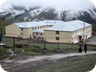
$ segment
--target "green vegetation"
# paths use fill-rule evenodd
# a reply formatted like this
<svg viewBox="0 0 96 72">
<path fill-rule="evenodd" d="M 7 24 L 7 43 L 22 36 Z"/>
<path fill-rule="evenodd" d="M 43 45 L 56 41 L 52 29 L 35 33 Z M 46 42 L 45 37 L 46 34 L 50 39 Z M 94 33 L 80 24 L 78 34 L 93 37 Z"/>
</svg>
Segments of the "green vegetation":
<svg viewBox="0 0 96 72">
<path fill-rule="evenodd" d="M 6 51 L 9 49 L 1 48 L 0 49 L 0 59 L 3 59 L 8 57 L 9 53 Z"/>
<path fill-rule="evenodd" d="M 44 44 L 35 44 L 31 45 L 28 49 L 27 47 L 23 48 L 16 48 L 16 51 L 18 51 L 22 52 L 24 49 L 24 53 L 30 55 L 35 55 L 48 54 L 61 53 L 73 53 L 78 52 L 79 46 L 78 45 L 64 44 L 60 44 L 60 48 L 57 48 L 57 44 L 48 44 L 46 45 L 46 49 L 44 49 Z M 93 46 L 89 45 L 88 48 L 89 51 L 91 51 L 94 50 L 92 51 L 96 50 L 96 46 Z M 34 45 L 38 47 L 40 48 L 38 48 L 33 47 Z"/>
<path fill-rule="evenodd" d="M 49 54 L 62 53 L 71 53 L 78 52 L 79 46 L 78 44 L 59 44 L 59 49 L 58 47 L 58 43 L 52 43 L 54 44 L 50 43 L 46 43 L 46 49 L 44 49 L 44 43 L 37 43 L 33 41 L 30 42 L 29 47 L 28 44 L 28 40 L 23 40 L 21 39 L 17 40 L 19 39 L 15 39 L 16 43 L 15 41 L 16 47 L 15 45 L 16 48 L 14 49 L 18 52 L 24 53 L 24 54 L 28 55 L 32 55 L 32 56 L 36 55 Z M 13 38 L 5 38 L 4 37 L 3 42 L 7 44 L 7 46 L 11 47 L 12 49 L 13 47 Z M 92 51 L 96 50 L 96 46 L 94 45 L 88 45 L 88 50 L 90 51 L 94 50 Z"/>
<path fill-rule="evenodd" d="M 92 25 L 93 31 L 95 31 L 96 33 L 96 24 L 94 24 Z"/>
</svg>

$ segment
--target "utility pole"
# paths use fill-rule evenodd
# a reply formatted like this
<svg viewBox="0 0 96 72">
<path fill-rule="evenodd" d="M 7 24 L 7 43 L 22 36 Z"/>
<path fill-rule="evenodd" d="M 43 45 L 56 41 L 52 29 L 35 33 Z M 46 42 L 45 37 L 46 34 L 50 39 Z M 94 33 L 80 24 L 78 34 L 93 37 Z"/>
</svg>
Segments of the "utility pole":
<svg viewBox="0 0 96 72">
<path fill-rule="evenodd" d="M 58 41 L 57 47 L 59 50 L 59 39 Z"/>
<path fill-rule="evenodd" d="M 13 37 L 13 50 L 15 53 L 15 37 Z"/>
<path fill-rule="evenodd" d="M 85 39 L 85 23 L 84 21 L 83 28 L 83 47 L 84 49 Z"/>
<path fill-rule="evenodd" d="M 46 49 L 46 38 L 44 41 L 44 49 Z"/>
</svg>

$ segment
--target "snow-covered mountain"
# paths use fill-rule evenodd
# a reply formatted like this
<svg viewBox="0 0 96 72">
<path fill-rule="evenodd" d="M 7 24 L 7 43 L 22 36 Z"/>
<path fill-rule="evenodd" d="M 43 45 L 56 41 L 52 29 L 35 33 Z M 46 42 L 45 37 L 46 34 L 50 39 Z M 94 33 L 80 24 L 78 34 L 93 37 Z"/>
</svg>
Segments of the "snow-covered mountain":
<svg viewBox="0 0 96 72">
<path fill-rule="evenodd" d="M 83 20 L 90 23 L 95 21 L 96 17 L 96 9 L 94 5 L 88 0 L 7 0 L 0 8 L 0 19 L 3 19 L 8 20 L 13 22 L 16 21 L 14 22 L 23 21 L 37 20 L 52 19 L 57 19 L 65 21 L 73 20 L 78 19 Z"/>
</svg>

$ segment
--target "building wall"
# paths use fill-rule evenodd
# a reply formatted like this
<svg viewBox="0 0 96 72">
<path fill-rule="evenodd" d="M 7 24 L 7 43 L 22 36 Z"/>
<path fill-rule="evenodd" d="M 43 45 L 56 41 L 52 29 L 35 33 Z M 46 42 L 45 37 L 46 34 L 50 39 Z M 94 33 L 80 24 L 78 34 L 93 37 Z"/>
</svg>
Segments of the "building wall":
<svg viewBox="0 0 96 72">
<path fill-rule="evenodd" d="M 82 34 L 84 30 L 85 35 L 84 36 L 84 40 L 86 40 L 92 36 L 92 26 L 91 25 L 87 27 L 86 26 L 83 30 L 83 28 L 73 31 L 72 38 L 73 43 L 75 41 L 79 42 L 79 38 L 81 32 Z M 82 37 L 82 41 L 83 39 L 83 34 L 81 35 Z"/>
<path fill-rule="evenodd" d="M 6 36 L 15 37 L 16 37 L 29 38 L 31 34 L 31 37 L 33 32 L 32 29 L 33 28 L 23 28 L 23 31 L 22 29 L 21 31 L 22 28 L 19 27 L 13 24 L 11 25 L 6 26 Z"/>
<path fill-rule="evenodd" d="M 48 30 L 44 30 L 44 37 L 46 41 L 50 42 L 54 42 L 67 43 L 71 43 L 72 33 L 73 32 L 70 32 L 60 31 L 59 34 L 56 34 L 56 31 Z M 59 37 L 59 40 L 56 40 L 56 37 Z"/>
<path fill-rule="evenodd" d="M 52 25 L 42 25 L 44 26 L 40 26 L 29 28 L 23 28 L 23 31 L 20 32 L 24 34 L 20 36 L 24 37 L 22 38 L 29 38 L 31 35 L 31 37 L 36 36 L 37 38 L 40 37 L 44 37 L 42 32 L 42 36 L 40 32 L 35 32 L 35 30 L 42 29 L 44 29 L 50 27 Z M 38 34 L 37 35 L 37 33 L 38 33 Z"/>
<path fill-rule="evenodd" d="M 21 32 L 20 36 L 24 38 L 30 38 L 30 35 L 32 37 L 33 32 L 32 28 L 23 28 L 23 31 L 20 30 L 20 34 Z"/>
<path fill-rule="evenodd" d="M 33 34 L 36 38 L 40 37 L 44 37 L 44 33 L 36 32 L 33 33 Z"/>
<path fill-rule="evenodd" d="M 92 25 L 85 28 L 85 32 L 87 33 L 87 38 L 90 38 L 92 35 L 92 26 Z"/>
<path fill-rule="evenodd" d="M 13 25 L 10 25 L 6 26 L 6 31 L 5 29 L 6 35 L 12 37 L 10 36 L 14 37 L 18 37 L 20 33 L 20 30 L 18 26 L 11 24 Z"/>
<path fill-rule="evenodd" d="M 47 40 L 45 41 L 52 42 L 58 42 L 58 41 L 62 43 L 75 43 L 79 42 L 79 37 L 80 33 L 83 33 L 83 28 L 76 30 L 72 32 L 64 31 L 60 31 L 60 33 L 58 34 L 56 34 L 56 31 L 50 30 L 44 30 L 44 38 Z M 92 26 L 87 26 L 89 27 L 85 27 L 84 30 L 84 31 L 86 35 L 84 35 L 84 39 L 86 40 L 92 36 Z M 58 40 L 56 40 L 56 36 L 57 37 L 61 38 Z M 83 34 L 82 37 L 83 39 Z"/>
</svg>

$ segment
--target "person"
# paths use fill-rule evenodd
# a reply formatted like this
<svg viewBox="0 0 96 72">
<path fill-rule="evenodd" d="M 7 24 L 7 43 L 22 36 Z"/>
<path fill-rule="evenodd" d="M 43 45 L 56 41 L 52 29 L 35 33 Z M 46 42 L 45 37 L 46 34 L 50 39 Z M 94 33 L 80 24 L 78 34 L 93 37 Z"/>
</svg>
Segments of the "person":
<svg viewBox="0 0 96 72">
<path fill-rule="evenodd" d="M 79 48 L 79 52 L 82 53 L 82 45 L 80 43 Z"/>
<path fill-rule="evenodd" d="M 0 42 L 1 44 L 2 40 L 3 35 L 1 33 L 0 35 Z"/>
<path fill-rule="evenodd" d="M 87 51 L 87 44 L 85 42 L 84 47 L 85 54 Z"/>
</svg>

